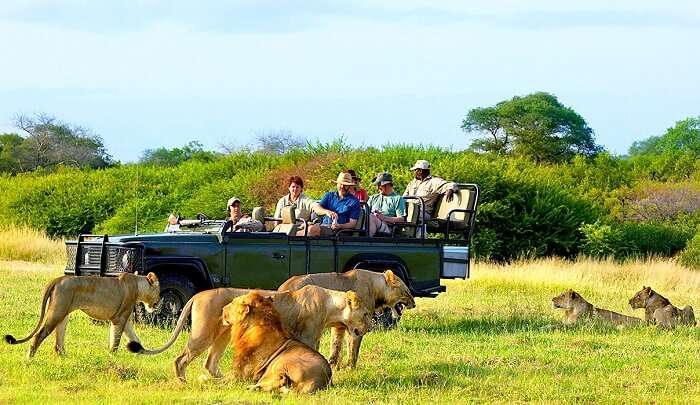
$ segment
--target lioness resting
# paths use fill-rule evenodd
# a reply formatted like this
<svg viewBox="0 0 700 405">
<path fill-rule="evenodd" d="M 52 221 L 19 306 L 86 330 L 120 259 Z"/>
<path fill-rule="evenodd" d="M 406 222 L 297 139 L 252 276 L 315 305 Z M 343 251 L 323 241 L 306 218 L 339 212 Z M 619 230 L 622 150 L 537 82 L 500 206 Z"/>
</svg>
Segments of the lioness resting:
<svg viewBox="0 0 700 405">
<path fill-rule="evenodd" d="M 339 292 L 315 286 L 309 286 L 293 292 L 282 292 L 258 290 L 258 295 L 273 296 L 275 307 L 282 317 L 282 323 L 290 334 L 317 351 L 323 330 L 330 327 L 342 327 L 348 329 L 355 336 L 361 336 L 366 333 L 369 327 L 371 313 L 363 302 L 353 291 Z M 222 309 L 235 298 L 249 293 L 252 290 L 231 288 L 220 288 L 201 292 L 192 297 L 184 307 L 172 336 L 162 347 L 154 350 L 146 350 L 137 342 L 130 343 L 127 347 L 130 351 L 145 354 L 158 354 L 168 349 L 174 342 L 186 323 L 187 317 L 191 314 L 191 330 L 188 342 L 182 353 L 175 361 L 175 372 L 180 381 L 185 382 L 185 370 L 189 363 L 209 347 L 209 351 L 205 366 L 210 375 L 217 378 L 223 376 L 219 370 L 219 361 L 225 350 L 230 339 L 230 328 L 222 323 Z"/>
<path fill-rule="evenodd" d="M 572 290 L 568 290 L 557 296 L 552 299 L 552 304 L 554 308 L 565 309 L 563 324 L 572 325 L 581 319 L 588 319 L 599 320 L 611 323 L 616 326 L 623 326 L 638 325 L 642 323 L 641 319 L 624 315 L 608 310 L 595 307 L 584 299 L 581 295 Z"/>
<path fill-rule="evenodd" d="M 55 328 L 55 351 L 60 355 L 64 354 L 64 339 L 69 313 L 79 309 L 94 319 L 111 321 L 110 336 L 110 347 L 113 352 L 118 348 L 122 333 L 125 333 L 131 342 L 139 342 L 130 321 L 134 306 L 138 302 L 143 302 L 150 313 L 160 299 L 160 289 L 157 277 L 153 272 L 145 276 L 123 273 L 117 277 L 63 276 L 51 281 L 43 290 L 40 318 L 34 330 L 27 337 L 18 340 L 11 335 L 5 335 L 5 341 L 10 344 L 23 343 L 33 337 L 27 356 L 29 358 L 33 357 L 40 344 Z"/>
<path fill-rule="evenodd" d="M 264 297 L 255 291 L 237 298 L 223 308 L 223 323 L 231 326 L 232 334 L 231 343 L 234 349 L 233 364 L 233 372 L 236 377 L 243 379 L 252 379 L 256 384 L 250 388 L 268 391 L 278 390 L 284 393 L 290 389 L 302 393 L 311 393 L 330 385 L 332 372 L 329 364 L 319 352 L 291 337 L 282 325 L 279 312 L 273 302 L 274 297 Z"/>
<path fill-rule="evenodd" d="M 672 305 L 670 301 L 653 290 L 649 287 L 643 286 L 629 301 L 630 306 L 634 309 L 645 308 L 645 320 L 649 323 L 656 323 L 659 328 L 671 329 L 680 324 L 690 325 L 692 326 L 696 325 L 693 308 L 689 305 L 681 309 Z"/>
<path fill-rule="evenodd" d="M 334 290 L 343 291 L 354 290 L 367 305 L 370 311 L 376 312 L 389 307 L 396 318 L 400 315 L 396 313 L 396 305 L 400 303 L 408 309 L 416 307 L 414 300 L 406 284 L 390 270 L 380 273 L 367 270 L 356 269 L 343 273 L 322 273 L 294 276 L 289 279 L 279 287 L 277 291 L 293 291 L 308 285 L 315 285 Z M 330 364 L 337 368 L 340 367 L 345 328 L 339 326 L 333 328 L 331 348 Z M 348 366 L 354 368 L 357 363 L 362 337 L 350 335 L 348 349 L 349 355 Z"/>
</svg>

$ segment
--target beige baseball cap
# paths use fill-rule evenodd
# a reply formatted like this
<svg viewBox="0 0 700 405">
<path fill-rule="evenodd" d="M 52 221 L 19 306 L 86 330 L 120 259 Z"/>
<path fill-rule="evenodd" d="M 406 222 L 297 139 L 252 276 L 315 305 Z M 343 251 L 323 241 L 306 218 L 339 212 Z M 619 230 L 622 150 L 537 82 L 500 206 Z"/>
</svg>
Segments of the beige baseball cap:
<svg viewBox="0 0 700 405">
<path fill-rule="evenodd" d="M 428 161 L 426 160 L 417 160 L 416 162 L 410 170 L 412 171 L 417 169 L 421 169 L 426 170 L 430 169 L 430 165 Z"/>
<path fill-rule="evenodd" d="M 236 202 L 241 202 L 240 199 L 234 196 L 229 199 L 227 203 L 227 210 Z"/>
</svg>

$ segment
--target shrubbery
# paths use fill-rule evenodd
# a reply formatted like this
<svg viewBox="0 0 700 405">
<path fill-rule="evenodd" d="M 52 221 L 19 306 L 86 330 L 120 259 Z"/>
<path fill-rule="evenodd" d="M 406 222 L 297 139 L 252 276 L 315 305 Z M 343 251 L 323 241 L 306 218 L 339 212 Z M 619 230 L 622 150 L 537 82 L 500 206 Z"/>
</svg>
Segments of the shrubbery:
<svg viewBox="0 0 700 405">
<path fill-rule="evenodd" d="M 238 196 L 247 210 L 257 205 L 265 206 L 270 214 L 278 198 L 286 192 L 284 181 L 289 175 L 300 175 L 305 181 L 305 193 L 316 198 L 335 187 L 332 181 L 340 170 L 353 167 L 363 179 L 363 185 L 372 195 L 375 191 L 369 182 L 376 173 L 386 170 L 394 175 L 396 190 L 402 191 L 413 175 L 408 169 L 418 158 L 431 161 L 433 174 L 460 182 L 478 183 L 481 189 L 473 251 L 479 259 L 505 261 L 527 256 L 536 257 L 552 255 L 570 257 L 583 253 L 588 255 L 621 257 L 644 254 L 672 255 L 683 249 L 699 221 L 695 213 L 684 209 L 660 222 L 629 221 L 630 207 L 644 201 L 646 195 L 683 196 L 682 201 L 695 201 L 684 190 L 698 190 L 689 180 L 687 186 L 668 186 L 668 193 L 663 182 L 641 187 L 633 165 L 604 153 L 592 159 L 577 158 L 567 165 L 538 165 L 528 160 L 467 152 L 454 152 L 439 148 L 393 145 L 380 148 L 351 149 L 341 141 L 329 144 L 315 143 L 280 155 L 255 152 L 241 152 L 203 161 L 194 159 L 175 166 L 163 167 L 130 164 L 97 170 L 61 169 L 53 173 L 40 172 L 0 177 L 0 220 L 4 223 L 23 225 L 44 230 L 51 236 L 73 236 L 79 233 L 131 233 L 137 224 L 140 232 L 161 231 L 169 212 L 175 212 L 189 218 L 201 212 L 212 218 L 225 218 L 225 201 L 232 195 Z M 654 207 L 645 204 L 647 212 Z"/>
</svg>

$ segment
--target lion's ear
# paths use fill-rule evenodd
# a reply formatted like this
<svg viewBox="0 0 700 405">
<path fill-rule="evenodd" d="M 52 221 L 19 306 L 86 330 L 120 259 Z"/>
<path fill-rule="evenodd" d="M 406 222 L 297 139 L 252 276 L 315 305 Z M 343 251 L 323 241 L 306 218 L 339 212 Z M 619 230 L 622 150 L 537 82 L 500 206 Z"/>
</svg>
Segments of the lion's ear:
<svg viewBox="0 0 700 405">
<path fill-rule="evenodd" d="M 573 298 L 577 298 L 581 296 L 576 292 L 572 290 L 571 291 L 571 297 Z"/>
<path fill-rule="evenodd" d="M 150 285 L 152 286 L 158 282 L 158 279 L 155 273 L 151 272 L 150 271 L 146 277 Z"/>
<path fill-rule="evenodd" d="M 648 293 L 651 291 L 651 287 L 650 286 L 648 287 L 643 287 L 643 290 Z"/>
<path fill-rule="evenodd" d="M 388 285 L 392 286 L 396 286 L 397 284 L 397 278 L 395 274 L 394 274 L 392 270 L 386 270 L 384 273 L 385 279 Z"/>
<path fill-rule="evenodd" d="M 248 304 L 241 304 L 239 309 L 239 313 L 241 317 L 243 317 L 249 314 L 251 309 L 250 305 Z"/>
</svg>

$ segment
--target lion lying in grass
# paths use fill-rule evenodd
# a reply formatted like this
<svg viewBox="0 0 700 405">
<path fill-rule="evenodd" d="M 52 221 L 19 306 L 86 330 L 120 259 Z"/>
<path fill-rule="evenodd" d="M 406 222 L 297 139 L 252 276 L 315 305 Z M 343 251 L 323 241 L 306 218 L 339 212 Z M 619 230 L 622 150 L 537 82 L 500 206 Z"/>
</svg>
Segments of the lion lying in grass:
<svg viewBox="0 0 700 405">
<path fill-rule="evenodd" d="M 329 364 L 320 353 L 301 342 L 290 337 L 282 325 L 280 314 L 275 308 L 272 297 L 265 297 L 254 291 L 235 299 L 223 308 L 223 323 L 231 326 L 232 333 L 231 342 L 234 350 L 233 365 L 233 372 L 236 377 L 243 379 L 252 379 L 256 384 L 250 388 L 268 391 L 278 391 L 285 392 L 290 389 L 302 393 L 311 393 L 330 385 L 332 372 Z"/>
<path fill-rule="evenodd" d="M 273 304 L 282 317 L 282 323 L 289 333 L 313 349 L 317 351 L 323 330 L 330 327 L 337 327 L 350 330 L 353 336 L 361 336 L 368 332 L 371 313 L 364 302 L 352 291 L 342 292 L 330 290 L 316 286 L 308 286 L 293 292 L 282 292 L 258 290 L 257 294 L 274 297 Z M 183 309 L 171 338 L 160 348 L 153 350 L 144 349 L 139 343 L 133 342 L 126 346 L 132 352 L 151 355 L 160 353 L 168 349 L 176 340 L 186 323 L 187 318 L 191 314 L 191 330 L 188 342 L 182 353 L 175 361 L 175 372 L 180 381 L 185 382 L 185 370 L 188 364 L 208 348 L 209 351 L 205 366 L 211 376 L 220 377 L 219 363 L 230 339 L 230 328 L 222 323 L 222 309 L 235 298 L 248 294 L 252 290 L 231 288 L 220 288 L 200 292 L 190 299 Z"/>
<path fill-rule="evenodd" d="M 629 301 L 630 306 L 634 309 L 645 308 L 645 319 L 647 323 L 656 323 L 658 328 L 667 329 L 671 329 L 680 324 L 694 326 L 696 325 L 693 308 L 689 305 L 681 309 L 672 305 L 670 301 L 653 290 L 649 287 L 643 286 Z"/>
<path fill-rule="evenodd" d="M 51 281 L 43 290 L 39 320 L 34 330 L 24 339 L 16 339 L 11 335 L 5 335 L 5 341 L 10 344 L 17 344 L 25 342 L 33 337 L 27 356 L 29 358 L 33 357 L 40 344 L 55 330 L 55 351 L 60 355 L 65 354 L 64 339 L 69 314 L 74 311 L 80 309 L 94 319 L 111 321 L 110 336 L 110 347 L 112 351 L 117 351 L 122 333 L 126 333 L 130 342 L 139 342 L 130 321 L 135 302 L 143 302 L 149 312 L 153 312 L 153 307 L 160 299 L 160 289 L 157 277 L 153 272 L 145 276 L 124 273 L 117 277 L 62 276 Z"/>
<path fill-rule="evenodd" d="M 388 307 L 397 318 L 400 314 L 396 313 L 396 304 L 402 304 L 405 308 L 410 309 L 415 307 L 415 302 L 406 284 L 390 270 L 380 273 L 367 270 L 356 269 L 343 273 L 322 273 L 294 276 L 289 279 L 279 287 L 278 291 L 288 290 L 293 291 L 308 285 L 315 285 L 334 290 L 343 291 L 354 290 L 363 302 L 367 303 L 369 309 L 374 313 Z M 346 329 L 340 326 L 333 327 L 330 362 L 336 368 L 340 367 L 342 352 L 342 346 Z M 349 355 L 348 365 L 353 369 L 356 365 L 358 358 L 362 337 L 350 334 L 348 347 Z"/>
<path fill-rule="evenodd" d="M 616 326 L 632 326 L 641 324 L 642 320 L 638 318 L 627 316 L 611 311 L 605 309 L 597 308 L 588 302 L 579 294 L 572 290 L 568 290 L 557 296 L 552 299 L 553 308 L 565 309 L 563 323 L 567 325 L 572 325 L 583 319 L 597 320 L 610 323 Z"/>
</svg>

